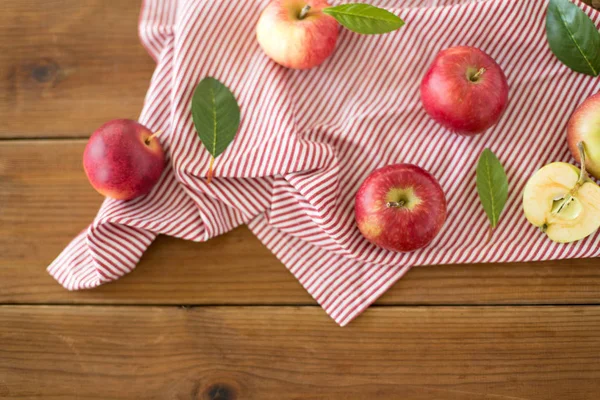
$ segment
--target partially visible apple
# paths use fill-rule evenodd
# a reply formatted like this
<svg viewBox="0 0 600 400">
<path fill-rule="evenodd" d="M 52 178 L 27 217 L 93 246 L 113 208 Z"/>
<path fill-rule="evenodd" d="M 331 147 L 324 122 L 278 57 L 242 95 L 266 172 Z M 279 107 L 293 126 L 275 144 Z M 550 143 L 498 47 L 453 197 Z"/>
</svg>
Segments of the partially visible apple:
<svg viewBox="0 0 600 400">
<path fill-rule="evenodd" d="M 388 165 L 371 173 L 361 186 L 356 196 L 355 203 L 355 216 L 358 227 L 363 236 L 375 245 L 390 250 L 400 252 L 409 252 L 419 249 L 428 245 L 440 231 L 446 219 L 446 200 L 443 190 L 435 178 L 427 171 L 415 165 L 409 164 Z"/>
<path fill-rule="evenodd" d="M 339 23 L 332 17 L 320 11 L 329 6 L 326 0 L 274 0 L 269 3 L 260 16 L 256 30 L 258 42 L 265 53 L 276 62 L 285 67 L 297 69 L 308 69 L 319 65 L 332 54 L 335 48 L 339 30 Z"/>
<path fill-rule="evenodd" d="M 497 123 L 506 109 L 508 100 L 508 86 L 506 78 L 501 68 L 490 56 L 477 48 L 461 46 L 447 49 L 440 52 L 435 59 L 423 78 L 420 89 L 422 103 L 426 111 L 435 121 L 454 132 L 466 135 L 472 135 L 481 133 Z"/>
<path fill-rule="evenodd" d="M 568 124 L 567 131 L 568 144 L 572 154 L 576 161 L 581 163 L 578 148 L 578 143 L 583 141 L 586 153 L 586 169 L 595 177 L 600 179 L 600 92 L 588 98 L 579 106 L 571 117 Z"/>
<path fill-rule="evenodd" d="M 83 165 L 87 176 L 91 184 L 100 194 L 114 199 L 127 200 L 147 194 L 158 181 L 165 167 L 165 156 L 161 144 L 149 129 L 135 121 L 123 119 L 118 119 L 104 124 L 92 134 L 85 149 L 83 157 Z"/>
<path fill-rule="evenodd" d="M 525 216 L 531 224 L 540 228 L 551 240 L 561 243 L 573 242 L 584 238 L 595 232 L 600 226 L 600 187 L 588 178 L 585 169 L 580 169 L 570 164 L 561 162 L 554 162 L 543 167 L 534 174 L 527 183 L 523 194 L 523 207 Z M 583 146 L 580 150 L 584 155 Z"/>
</svg>

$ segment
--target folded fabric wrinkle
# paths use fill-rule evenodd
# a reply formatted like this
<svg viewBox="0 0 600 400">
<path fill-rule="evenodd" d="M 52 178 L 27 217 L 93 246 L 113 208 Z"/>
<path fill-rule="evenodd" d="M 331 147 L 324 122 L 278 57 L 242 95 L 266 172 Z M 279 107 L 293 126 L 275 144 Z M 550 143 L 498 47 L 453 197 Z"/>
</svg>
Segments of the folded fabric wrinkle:
<svg viewBox="0 0 600 400">
<path fill-rule="evenodd" d="M 245 223 L 294 275 L 336 322 L 344 326 L 362 312 L 413 266 L 482 262 L 507 262 L 600 256 L 600 233 L 568 246 L 553 243 L 527 223 L 521 209 L 521 195 L 528 177 L 538 168 L 552 161 L 570 161 L 569 149 L 564 145 L 566 122 L 576 106 L 597 89 L 597 79 L 572 72 L 553 57 L 544 34 L 545 0 L 377 0 L 369 3 L 391 10 L 407 22 L 404 28 L 380 37 L 341 31 L 335 53 L 319 67 L 305 71 L 287 70 L 264 56 L 255 38 L 255 24 L 266 1 L 254 0 L 239 2 L 176 0 L 145 0 L 138 27 L 142 42 L 157 63 L 139 121 L 154 131 L 164 131 L 160 138 L 169 157 L 169 166 L 158 184 L 148 196 L 127 202 L 106 199 L 91 226 L 76 237 L 48 268 L 49 273 L 68 290 L 91 288 L 117 279 L 132 270 L 158 233 L 203 242 Z M 379 167 L 398 162 L 418 164 L 438 179 L 448 199 L 448 218 L 441 232 L 428 247 L 413 253 L 395 253 L 375 247 L 361 236 L 354 222 L 353 205 L 357 189 L 369 173 Z M 482 135 L 470 138 L 452 134 L 429 119 L 419 102 L 419 84 L 429 64 L 440 50 L 457 45 L 475 46 L 489 53 L 505 71 L 510 87 L 508 108 L 500 123 Z M 232 145 L 216 160 L 212 184 L 206 185 L 205 175 L 210 158 L 195 133 L 189 109 L 194 86 L 207 75 L 217 78 L 234 92 L 242 110 L 241 127 Z M 475 172 L 478 156 L 485 147 L 490 147 L 506 167 L 510 183 L 509 201 L 492 241 L 487 240 L 488 220 L 476 197 Z M 598 25 L 600 13 L 583 5 Z"/>
</svg>

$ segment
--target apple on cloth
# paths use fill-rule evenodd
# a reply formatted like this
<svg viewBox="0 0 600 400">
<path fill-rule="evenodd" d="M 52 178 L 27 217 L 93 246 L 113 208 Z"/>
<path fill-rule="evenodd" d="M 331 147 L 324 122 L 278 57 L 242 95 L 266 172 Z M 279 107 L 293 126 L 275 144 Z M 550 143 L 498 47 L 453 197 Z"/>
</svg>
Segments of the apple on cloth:
<svg viewBox="0 0 600 400">
<path fill-rule="evenodd" d="M 308 69 L 319 65 L 332 54 L 335 48 L 340 27 L 338 23 L 333 17 L 321 11 L 330 4 L 325 0 L 277 0 L 269 3 L 261 14 L 257 24 L 257 38 L 258 42 L 267 55 L 282 66 L 299 69 Z"/>
<path fill-rule="evenodd" d="M 69 290 L 91 288 L 115 280 L 132 270 L 156 236 L 162 234 L 202 242 L 245 223 L 269 249 L 273 252 L 336 322 L 345 326 L 369 306 L 413 266 L 454 263 L 519 261 L 600 256 L 600 234 L 595 234 L 575 244 L 555 244 L 524 218 L 520 199 L 529 177 L 542 166 L 557 161 L 572 162 L 565 138 L 567 122 L 577 106 L 597 90 L 597 79 L 573 72 L 555 59 L 543 34 L 546 2 L 515 0 L 373 0 L 368 3 L 390 11 L 407 23 L 402 29 L 383 35 L 361 35 L 346 29 L 339 30 L 335 51 L 321 64 L 305 71 L 283 67 L 265 54 L 256 37 L 257 24 L 269 0 L 248 0 L 243 2 L 146 0 L 140 19 L 140 37 L 157 64 L 139 121 L 152 132 L 163 131 L 160 140 L 169 160 L 159 182 L 149 194 L 132 201 L 105 200 L 93 224 L 73 240 L 47 270 Z M 393 164 L 416 164 L 437 179 L 447 203 L 447 217 L 440 231 L 426 247 L 409 253 L 388 251 L 363 238 L 355 222 L 354 199 L 361 185 L 374 170 Z M 421 104 L 420 83 L 440 51 L 458 46 L 474 47 L 486 53 L 501 67 L 510 88 L 508 106 L 497 123 L 478 136 L 458 135 L 431 119 Z M 206 172 L 211 158 L 196 134 L 190 110 L 191 97 L 197 83 L 209 75 L 224 83 L 235 96 L 241 111 L 240 127 L 233 143 L 215 160 L 213 183 L 206 184 Z M 479 154 L 488 146 L 504 163 L 511 187 L 507 204 L 492 241 L 487 241 L 488 221 L 478 202 L 474 172 Z M 585 7 L 596 23 L 600 22 L 600 12 Z"/>
<path fill-rule="evenodd" d="M 147 128 L 135 121 L 122 119 L 107 122 L 92 134 L 84 151 L 83 160 L 84 169 L 91 184 L 98 192 L 107 197 L 120 200 L 129 200 L 147 194 L 158 181 L 165 167 L 165 157 L 163 149 L 155 134 Z"/>
<path fill-rule="evenodd" d="M 415 165 L 405 164 L 388 165 L 375 171 L 362 184 L 356 196 L 355 207 L 356 220 L 358 228 L 366 239 L 378 246 L 393 251 L 406 252 L 415 251 L 428 245 L 440 231 L 446 219 L 446 201 L 443 190 L 435 178 L 425 170 Z"/>
<path fill-rule="evenodd" d="M 437 56 L 423 78 L 420 89 L 421 100 L 426 111 L 435 120 L 453 132 L 468 135 L 480 134 L 497 123 L 506 109 L 508 101 L 508 86 L 505 75 L 499 65 L 489 55 L 477 48 L 465 46 L 458 46 L 441 51 Z"/>
<path fill-rule="evenodd" d="M 587 171 L 597 179 L 600 179 L 600 93 L 597 93 L 585 100 L 576 110 L 569 120 L 567 131 L 567 141 L 572 154 L 576 161 L 581 164 L 581 153 L 578 147 L 579 143 L 583 145 L 586 157 L 586 165 Z"/>
<path fill-rule="evenodd" d="M 337 6 L 332 6 L 325 0 L 271 0 L 260 15 L 256 29 L 257 41 L 267 56 L 282 66 L 295 69 L 309 69 L 317 66 L 324 62 L 335 50 L 338 32 L 342 26 L 360 34 L 372 35 L 389 33 L 403 26 L 405 22 L 395 14 L 385 9 L 365 3 L 344 3 Z"/>
</svg>

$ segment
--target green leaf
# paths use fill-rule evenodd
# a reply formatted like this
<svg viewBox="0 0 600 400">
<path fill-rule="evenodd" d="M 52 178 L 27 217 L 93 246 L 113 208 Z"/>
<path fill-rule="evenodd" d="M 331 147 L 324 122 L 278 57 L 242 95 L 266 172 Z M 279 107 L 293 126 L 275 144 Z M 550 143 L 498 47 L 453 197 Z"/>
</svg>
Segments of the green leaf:
<svg viewBox="0 0 600 400">
<path fill-rule="evenodd" d="M 404 25 L 404 21 L 394 14 L 386 10 L 372 6 L 368 4 L 358 3 L 346 4 L 324 8 L 323 12 L 334 17 L 338 22 L 348 29 L 361 34 L 378 34 L 387 33 L 396 30 Z"/>
<path fill-rule="evenodd" d="M 217 80 L 208 76 L 200 82 L 195 89 L 192 99 L 192 117 L 198 135 L 203 144 L 212 156 L 209 168 L 207 175 L 209 184 L 212 177 L 214 159 L 220 155 L 228 146 L 233 140 L 238 130 L 240 123 L 240 109 L 234 95 L 227 87 Z"/>
<path fill-rule="evenodd" d="M 600 34 L 591 19 L 579 7 L 568 0 L 550 0 L 546 17 L 546 34 L 551 49 L 558 59 L 574 71 L 597 77 L 600 72 Z"/>
<path fill-rule="evenodd" d="M 482 153 L 479 159 L 476 172 L 476 179 L 477 189 L 481 203 L 489 219 L 492 229 L 496 228 L 501 214 L 508 198 L 508 181 L 503 166 L 491 150 L 486 148 Z"/>
</svg>

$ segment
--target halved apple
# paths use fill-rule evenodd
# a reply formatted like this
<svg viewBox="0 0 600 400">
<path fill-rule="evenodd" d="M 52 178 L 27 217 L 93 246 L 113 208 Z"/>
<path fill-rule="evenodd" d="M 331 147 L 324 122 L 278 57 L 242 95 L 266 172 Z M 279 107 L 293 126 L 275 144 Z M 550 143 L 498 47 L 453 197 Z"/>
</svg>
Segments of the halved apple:
<svg viewBox="0 0 600 400">
<path fill-rule="evenodd" d="M 556 162 L 547 165 L 538 170 L 529 180 L 525 188 L 523 198 L 523 207 L 525 215 L 530 223 L 540 228 L 551 240 L 561 243 L 568 243 L 583 239 L 596 231 L 600 226 L 600 186 L 589 179 L 585 169 L 581 170 L 573 165 L 561 162 Z M 583 154 L 583 145 L 579 149 Z"/>
</svg>

